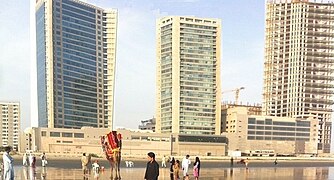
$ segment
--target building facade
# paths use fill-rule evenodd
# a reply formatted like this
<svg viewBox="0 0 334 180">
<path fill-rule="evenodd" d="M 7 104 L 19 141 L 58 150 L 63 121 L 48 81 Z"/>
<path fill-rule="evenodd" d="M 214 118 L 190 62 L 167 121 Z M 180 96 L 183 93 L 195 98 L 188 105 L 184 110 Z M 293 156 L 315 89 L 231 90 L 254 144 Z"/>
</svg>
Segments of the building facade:
<svg viewBox="0 0 334 180">
<path fill-rule="evenodd" d="M 156 120 L 157 119 L 153 117 L 153 118 L 145 120 L 142 120 L 140 125 L 139 125 L 138 129 L 143 130 L 148 130 L 154 132 L 155 132 Z"/>
<path fill-rule="evenodd" d="M 191 135 L 169 134 L 135 131 L 119 129 L 118 132 L 122 134 L 122 157 L 145 157 L 149 151 L 155 152 L 157 156 L 169 155 L 178 156 L 184 156 L 185 154 L 207 156 L 226 156 L 227 139 L 225 136 L 217 135 Z M 62 155 L 62 154 L 74 156 L 75 155 L 80 156 L 84 153 L 93 153 L 104 158 L 104 153 L 102 150 L 100 143 L 100 136 L 105 135 L 110 131 L 108 128 L 99 128 L 83 127 L 80 129 L 48 128 L 27 128 L 22 136 L 21 152 L 30 151 L 39 152 L 39 153 L 43 152 Z"/>
<path fill-rule="evenodd" d="M 329 154 L 331 141 L 332 121 L 331 123 L 333 105 L 334 59 L 334 21 L 333 17 L 334 13 L 334 3 L 329 1 L 325 3 L 317 1 L 299 0 L 277 1 L 279 0 L 268 0 L 266 6 L 266 28 L 265 57 L 263 110 L 264 114 L 273 116 L 297 118 L 308 118 L 310 117 L 318 119 L 318 150 Z"/>
<path fill-rule="evenodd" d="M 318 154 L 317 147 L 317 127 L 318 121 L 314 118 L 303 119 L 297 118 L 280 117 L 270 116 L 252 115 L 253 107 L 239 106 L 234 106 L 222 109 L 222 121 L 223 133 L 224 131 L 229 141 L 228 145 L 228 149 L 232 151 L 240 151 L 246 154 L 253 151 L 272 151 L 276 154 L 287 154 L 291 155 L 298 154 Z"/>
<path fill-rule="evenodd" d="M 117 10 L 107 10 L 76 0 L 36 0 L 36 39 L 37 61 L 38 117 L 38 126 L 43 127 L 70 128 L 79 128 L 83 126 L 104 127 L 112 128 L 113 116 L 114 83 L 116 50 Z"/>
<path fill-rule="evenodd" d="M 220 134 L 220 112 L 221 90 L 220 70 L 221 60 L 221 21 L 217 19 L 172 16 L 162 18 L 157 21 L 157 71 L 156 110 L 156 131 L 163 133 L 198 134 Z"/>
<path fill-rule="evenodd" d="M 20 122 L 20 104 L 16 102 L 0 102 L 0 127 L 1 131 L 0 138 L 0 145 L 3 146 L 10 146 L 14 148 L 12 149 L 18 150 L 19 142 Z"/>
</svg>

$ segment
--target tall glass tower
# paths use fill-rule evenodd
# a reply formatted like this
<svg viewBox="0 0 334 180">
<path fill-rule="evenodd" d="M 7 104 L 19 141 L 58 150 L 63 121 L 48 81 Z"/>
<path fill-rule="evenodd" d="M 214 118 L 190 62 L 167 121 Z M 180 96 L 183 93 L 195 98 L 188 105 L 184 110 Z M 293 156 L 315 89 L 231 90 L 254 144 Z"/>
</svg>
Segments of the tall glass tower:
<svg viewBox="0 0 334 180">
<path fill-rule="evenodd" d="M 163 133 L 202 134 L 220 134 L 220 122 L 221 108 L 220 104 L 221 96 L 220 64 L 221 52 L 220 54 L 221 42 L 221 21 L 217 19 L 172 16 L 174 17 L 165 17 L 157 21 L 157 78 L 156 105 L 156 131 Z"/>
<path fill-rule="evenodd" d="M 266 7 L 266 28 L 265 61 L 264 81 L 263 108 L 264 114 L 269 115 L 283 117 L 304 118 L 313 117 L 318 119 L 318 148 L 319 152 L 330 153 L 331 133 L 332 125 L 331 121 L 333 108 L 334 81 L 334 2 L 313 1 L 303 0 L 288 0 L 284 1 L 276 0 L 268 0 Z"/>
<path fill-rule="evenodd" d="M 81 128 L 82 126 L 101 127 L 107 127 L 112 128 L 113 118 L 114 80 L 115 70 L 117 19 L 117 10 L 107 10 L 76 0 L 36 0 L 36 32 L 37 66 L 38 106 L 38 126 L 43 127 L 66 128 Z"/>
</svg>

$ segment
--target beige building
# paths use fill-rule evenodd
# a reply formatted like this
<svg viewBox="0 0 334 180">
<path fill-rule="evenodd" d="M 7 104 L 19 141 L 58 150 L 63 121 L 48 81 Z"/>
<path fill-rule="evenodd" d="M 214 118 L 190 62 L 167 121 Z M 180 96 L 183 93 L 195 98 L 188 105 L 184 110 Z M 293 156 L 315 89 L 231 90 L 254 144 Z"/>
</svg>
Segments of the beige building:
<svg viewBox="0 0 334 180">
<path fill-rule="evenodd" d="M 271 151 L 277 154 L 317 154 L 317 119 L 313 118 L 304 119 L 296 118 L 280 117 L 268 116 L 254 115 L 254 112 L 258 112 L 258 107 L 233 105 L 231 106 L 226 106 L 222 108 L 222 129 L 229 141 L 228 145 L 228 149 L 232 151 L 240 151 L 247 154 L 248 153 L 256 151 Z"/>
<path fill-rule="evenodd" d="M 220 111 L 221 89 L 220 71 L 221 61 L 221 20 L 217 19 L 201 18 L 186 16 L 171 16 L 162 18 L 157 21 L 157 78 L 156 101 L 156 131 L 163 133 L 198 134 L 220 134 Z"/>
<path fill-rule="evenodd" d="M 20 104 L 16 102 L 0 102 L 0 127 L 1 131 L 0 136 L 0 145 L 3 146 L 10 146 L 14 148 L 16 150 L 18 150 L 19 142 L 20 122 Z"/>
<path fill-rule="evenodd" d="M 333 101 L 334 63 L 334 48 L 333 44 L 334 40 L 334 21 L 333 17 L 334 13 L 334 6 L 333 1 L 286 0 L 268 0 L 266 4 L 266 24 L 265 57 L 263 111 L 265 115 L 281 117 L 298 118 L 306 119 L 315 117 L 318 121 L 318 149 L 326 153 L 330 153 L 330 145 L 331 141 Z"/>
<path fill-rule="evenodd" d="M 180 155 L 182 156 L 186 154 L 205 156 L 225 156 L 226 152 L 227 140 L 225 136 L 217 135 L 191 135 L 171 134 L 171 135 L 141 131 L 117 130 L 123 135 L 122 146 L 122 155 L 125 156 L 146 157 L 147 151 L 154 151 L 158 156 L 167 155 Z M 26 129 L 21 141 L 21 152 L 31 150 L 35 152 L 43 152 L 57 154 L 80 155 L 83 153 L 94 153 L 100 156 L 104 156 L 100 143 L 100 135 L 106 135 L 110 130 L 106 128 L 98 128 L 84 127 L 80 129 L 46 128 L 30 128 Z"/>
</svg>

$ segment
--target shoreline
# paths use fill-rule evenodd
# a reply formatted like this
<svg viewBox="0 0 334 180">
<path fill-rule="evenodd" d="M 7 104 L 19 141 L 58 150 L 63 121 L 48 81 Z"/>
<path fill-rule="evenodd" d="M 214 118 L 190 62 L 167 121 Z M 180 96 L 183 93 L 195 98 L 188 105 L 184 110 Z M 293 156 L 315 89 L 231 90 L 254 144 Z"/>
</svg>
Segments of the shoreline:
<svg viewBox="0 0 334 180">
<path fill-rule="evenodd" d="M 277 165 L 274 164 L 276 157 L 239 157 L 233 160 L 233 167 L 231 164 L 230 157 L 225 157 L 221 159 L 208 159 L 200 157 L 201 161 L 201 168 L 220 168 L 224 169 L 233 168 L 245 168 L 245 165 L 237 162 L 241 160 L 239 159 L 244 159 L 248 158 L 249 162 L 248 168 L 276 168 L 299 167 L 303 168 L 310 167 L 334 167 L 334 158 L 315 158 L 317 157 L 309 158 L 297 158 L 277 157 Z M 80 157 L 70 157 L 48 156 L 47 154 L 48 166 L 46 167 L 60 168 L 77 169 L 81 169 L 81 162 Z M 147 158 L 131 157 L 122 157 L 121 168 L 127 169 L 125 161 L 131 161 L 135 164 L 133 168 L 146 168 Z M 92 162 L 98 160 L 100 165 L 109 168 L 110 166 L 108 162 L 105 158 L 96 158 L 92 157 Z M 15 166 L 22 166 L 22 156 L 18 155 L 13 156 Z M 41 166 L 41 160 L 38 155 L 36 155 L 37 159 L 36 166 L 39 167 Z M 195 157 L 191 156 L 190 159 L 193 164 Z M 157 162 L 161 165 L 161 158 L 157 158 Z M 184 157 L 174 157 L 181 161 Z M 166 163 L 168 169 L 169 167 L 169 163 Z"/>
<path fill-rule="evenodd" d="M 332 161 L 334 164 L 334 157 L 281 157 L 273 156 L 269 157 L 249 156 L 241 156 L 239 157 L 233 157 L 234 160 L 249 159 L 249 160 L 258 161 L 272 161 L 276 159 L 278 160 L 289 161 L 310 161 L 315 162 L 313 161 L 321 162 Z M 73 160 L 80 159 L 81 155 L 76 156 L 74 155 L 67 155 L 51 154 L 47 154 L 46 152 L 47 159 L 58 160 Z M 213 162 L 218 161 L 226 161 L 230 162 L 231 158 L 230 156 L 222 156 L 218 157 L 214 156 L 197 156 L 203 161 Z M 133 161 L 146 161 L 148 157 L 144 156 L 128 156 L 122 155 L 122 159 L 125 159 Z M 15 159 L 21 159 L 22 161 L 23 155 L 23 154 L 15 154 L 11 156 Z M 104 160 L 106 158 L 102 157 L 92 157 L 92 159 Z M 182 160 L 184 156 L 171 156 L 177 159 Z M 37 161 L 40 157 L 41 153 L 34 153 L 37 159 Z M 196 156 L 190 156 L 190 160 L 194 160 Z M 162 159 L 160 158 L 163 158 L 158 156 L 159 157 L 156 157 L 157 161 Z"/>
</svg>

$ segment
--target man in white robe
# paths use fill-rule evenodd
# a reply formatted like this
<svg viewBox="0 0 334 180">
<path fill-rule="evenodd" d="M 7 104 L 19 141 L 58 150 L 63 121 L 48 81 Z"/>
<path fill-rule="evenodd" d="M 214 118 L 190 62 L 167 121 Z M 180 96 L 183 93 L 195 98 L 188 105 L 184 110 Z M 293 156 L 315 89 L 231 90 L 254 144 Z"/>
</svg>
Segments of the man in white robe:
<svg viewBox="0 0 334 180">
<path fill-rule="evenodd" d="M 5 147 L 5 151 L 3 155 L 3 159 L 4 173 L 4 180 L 14 180 L 14 172 L 13 163 L 13 159 L 10 155 L 9 152 L 11 151 L 11 147 Z"/>
<path fill-rule="evenodd" d="M 189 155 L 185 155 L 187 156 L 183 158 L 182 163 L 183 174 L 184 178 L 187 176 L 188 176 L 188 172 L 189 166 L 191 163 L 191 161 L 189 159 L 190 156 Z"/>
</svg>

